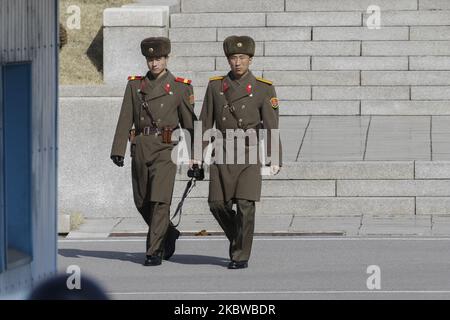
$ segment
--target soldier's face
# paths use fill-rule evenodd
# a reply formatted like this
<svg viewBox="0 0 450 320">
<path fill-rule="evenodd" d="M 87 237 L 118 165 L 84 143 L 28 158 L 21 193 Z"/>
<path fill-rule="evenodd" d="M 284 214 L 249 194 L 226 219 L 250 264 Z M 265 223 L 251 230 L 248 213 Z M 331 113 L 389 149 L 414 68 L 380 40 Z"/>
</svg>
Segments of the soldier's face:
<svg viewBox="0 0 450 320">
<path fill-rule="evenodd" d="M 154 76 L 157 76 L 158 75 L 166 69 L 168 60 L 168 57 L 154 57 L 150 58 L 147 58 L 147 64 L 150 71 Z"/>
<path fill-rule="evenodd" d="M 231 70 L 236 77 L 238 78 L 245 74 L 249 69 L 250 66 L 252 62 L 252 58 L 249 56 L 245 54 L 236 54 L 228 57 L 228 62 L 230 66 Z"/>
</svg>

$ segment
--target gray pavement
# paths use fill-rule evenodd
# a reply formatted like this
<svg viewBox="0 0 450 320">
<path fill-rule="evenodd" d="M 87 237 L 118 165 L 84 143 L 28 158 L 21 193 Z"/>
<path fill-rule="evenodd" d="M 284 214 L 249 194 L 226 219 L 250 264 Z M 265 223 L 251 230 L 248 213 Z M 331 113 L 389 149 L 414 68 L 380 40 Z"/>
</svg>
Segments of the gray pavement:
<svg viewBox="0 0 450 320">
<path fill-rule="evenodd" d="M 97 279 L 113 299 L 190 299 L 197 300 L 220 299 L 266 299 L 270 300 L 283 299 L 450 299 L 450 238 L 410 237 L 281 237 L 259 236 L 255 237 L 249 268 L 242 270 L 227 270 L 228 241 L 223 237 L 182 237 L 177 243 L 177 251 L 170 261 L 166 261 L 159 267 L 143 267 L 145 238 L 122 238 L 71 240 L 59 239 L 58 270 L 64 273 L 69 265 L 78 265 L 81 269 L 81 276 L 89 275 Z M 369 266 L 379 266 L 379 289 L 369 289 L 368 278 L 373 276 L 372 271 L 368 271 Z"/>
</svg>

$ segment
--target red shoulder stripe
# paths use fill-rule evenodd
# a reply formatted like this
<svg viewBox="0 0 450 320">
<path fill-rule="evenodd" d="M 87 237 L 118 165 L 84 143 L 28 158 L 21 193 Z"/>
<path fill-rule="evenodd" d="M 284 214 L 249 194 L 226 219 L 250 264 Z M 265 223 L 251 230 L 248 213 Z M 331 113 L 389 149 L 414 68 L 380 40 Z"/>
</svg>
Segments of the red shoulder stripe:
<svg viewBox="0 0 450 320">
<path fill-rule="evenodd" d="M 187 84 L 191 84 L 192 80 L 183 78 L 181 77 L 177 77 L 176 76 L 175 81 L 180 82 Z"/>
</svg>

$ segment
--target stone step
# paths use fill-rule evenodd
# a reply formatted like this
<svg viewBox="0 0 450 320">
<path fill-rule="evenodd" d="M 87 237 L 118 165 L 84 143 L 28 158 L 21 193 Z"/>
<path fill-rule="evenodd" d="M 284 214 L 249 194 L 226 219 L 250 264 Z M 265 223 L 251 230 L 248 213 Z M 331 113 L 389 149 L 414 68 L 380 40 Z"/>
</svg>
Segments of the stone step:
<svg viewBox="0 0 450 320">
<path fill-rule="evenodd" d="M 206 1 L 202 0 L 182 0 L 181 11 L 184 13 L 204 13 L 231 12 L 235 13 L 248 12 L 269 12 L 284 11 L 284 0 L 248 0 L 244 2 L 239 0 L 230 0 L 226 1 L 220 0 L 210 0 Z"/>
<path fill-rule="evenodd" d="M 262 215 L 286 215 L 297 214 L 305 216 L 338 216 L 342 215 L 351 216 L 358 216 L 362 214 L 373 215 L 386 215 L 390 214 L 399 215 L 409 215 L 413 216 L 415 213 L 415 201 L 414 197 L 281 197 L 267 197 L 256 203 L 257 214 Z M 208 204 L 206 198 L 189 198 L 184 201 L 183 212 L 184 215 L 195 214 L 210 214 Z M 179 198 L 174 198 L 171 212 L 174 212 L 179 201 Z M 447 205 L 447 210 L 450 209 Z"/>
<path fill-rule="evenodd" d="M 388 26 L 448 26 L 450 23 L 450 10 L 445 10 L 450 8 L 444 8 L 444 10 L 417 10 L 416 9 L 409 11 L 389 11 L 381 13 L 383 17 L 381 20 L 381 28 Z M 363 26 L 367 26 L 367 19 L 372 14 L 363 13 Z"/>
<path fill-rule="evenodd" d="M 284 101 L 333 100 L 341 100 L 345 101 L 352 100 L 375 100 L 379 101 L 386 100 L 393 100 L 395 104 L 400 100 L 409 100 L 409 92 L 410 88 L 407 86 L 360 86 L 306 85 L 279 85 L 275 82 L 277 96 L 282 103 L 280 104 L 284 106 Z M 60 86 L 59 92 L 60 98 L 87 97 L 103 97 L 105 98 L 118 97 L 122 98 L 125 90 L 126 82 L 126 78 L 123 83 L 114 86 L 108 85 L 68 85 Z M 442 104 L 446 100 L 450 100 L 450 86 L 411 86 L 411 97 L 412 101 L 428 101 L 426 102 L 435 101 Z M 206 86 L 200 86 L 194 82 L 194 90 L 196 101 L 196 105 L 201 106 L 206 90 Z M 225 75 L 226 71 L 216 71 L 214 75 Z M 177 77 L 180 70 L 171 70 Z M 196 58 L 186 58 L 195 60 L 187 63 L 196 63 Z M 176 60 L 184 59 L 180 57 Z M 197 65 L 201 69 L 201 64 Z M 203 70 L 191 70 L 194 71 L 201 71 Z M 263 72 L 261 69 L 256 71 Z"/>
<path fill-rule="evenodd" d="M 336 194 L 336 182 L 333 180 L 268 180 L 263 183 L 261 197 L 323 197 L 334 197 Z M 208 194 L 209 181 L 198 181 L 189 196 L 189 198 L 205 198 Z M 174 189 L 174 196 L 181 196 L 186 188 L 186 181 L 176 181 Z"/>
<path fill-rule="evenodd" d="M 417 10 L 417 2 L 414 0 L 399 0 L 395 1 L 385 0 L 379 0 L 375 3 L 370 0 L 342 0 L 338 1 L 330 0 L 286 0 L 286 11 L 361 11 L 365 12 L 369 6 L 375 4 L 385 10 Z"/>
<path fill-rule="evenodd" d="M 262 27 L 266 26 L 266 13 L 244 13 L 240 12 L 231 14 L 227 13 L 188 13 L 172 14 L 170 17 L 170 28 L 182 28 L 225 27 Z M 359 23 L 361 23 L 361 19 L 359 16 Z"/>
<path fill-rule="evenodd" d="M 438 179 L 438 177 L 450 177 L 450 161 L 385 161 L 302 161 L 300 162 L 288 162 L 284 163 L 282 169 L 278 175 L 272 176 L 263 176 L 263 180 L 364 180 L 413 180 L 415 175 L 421 179 Z M 181 166 L 178 171 L 176 178 L 180 181 L 184 181 L 188 180 L 186 166 Z M 205 180 L 209 179 L 208 170 L 205 174 Z"/>
<path fill-rule="evenodd" d="M 441 181 L 445 182 L 450 179 L 450 161 L 301 161 L 297 162 L 285 162 L 279 174 L 274 176 L 263 176 L 263 180 L 339 180 L 376 180 L 389 182 L 397 181 L 417 181 L 422 182 L 428 180 L 437 182 Z M 187 181 L 187 166 L 184 165 L 179 167 L 176 177 L 176 181 Z M 205 180 L 209 179 L 208 170 L 206 166 L 205 173 Z"/>
<path fill-rule="evenodd" d="M 265 215 L 284 215 L 297 214 L 305 216 L 338 216 L 342 215 L 353 216 L 357 216 L 362 214 L 383 216 L 390 215 L 403 215 L 407 216 L 432 215 L 450 215 L 450 197 L 340 197 L 263 197 L 256 205 L 258 214 Z M 209 214 L 209 209 L 206 198 L 187 198 L 184 203 L 183 210 L 183 214 Z M 174 213 L 181 198 L 173 198 L 173 204 L 171 208 L 171 213 Z"/>
<path fill-rule="evenodd" d="M 316 116 L 357 116 L 361 114 L 360 109 L 360 104 L 365 101 L 353 100 L 350 101 L 340 100 L 284 100 L 280 99 L 279 102 L 280 106 L 279 111 L 280 116 L 309 116 L 307 115 Z M 438 115 L 438 112 L 443 109 L 438 107 L 432 108 L 428 109 L 423 109 L 409 112 L 413 115 L 417 114 L 421 115 L 428 114 Z M 199 115 L 203 100 L 196 100 L 195 105 L 196 114 Z M 364 109 L 366 115 L 370 114 L 372 109 L 375 113 L 378 110 L 376 106 L 372 107 L 369 105 L 368 109 Z M 302 88 L 300 94 L 308 95 L 304 88 Z M 394 109 L 393 114 L 399 115 Z M 389 112 L 381 113 L 378 114 L 390 114 Z M 442 103 L 438 101 L 437 105 L 442 105 Z M 384 102 L 386 100 L 380 100 Z"/>
<path fill-rule="evenodd" d="M 280 0 L 252 0 L 244 2 L 237 0 L 230 0 L 225 2 L 220 0 L 210 0 L 206 1 L 200 0 L 183 0 L 181 6 L 181 13 L 213 13 L 222 12 L 226 13 L 253 12 L 276 12 L 291 11 L 295 12 L 336 11 L 351 11 L 366 12 L 369 6 L 374 3 L 369 0 L 342 0 L 338 2 L 331 0 L 288 0 L 284 1 Z M 416 0 L 400 0 L 393 2 L 389 0 L 379 0 L 375 3 L 385 11 L 399 10 L 418 10 L 418 4 Z M 420 5 L 420 9 L 428 10 L 443 9 L 449 9 L 450 6 L 445 4 L 445 1 L 441 1 L 438 5 L 436 1 L 432 2 L 428 1 Z"/>
<path fill-rule="evenodd" d="M 210 9 L 206 6 L 207 10 L 215 10 L 212 12 L 204 12 L 200 11 L 175 13 L 170 15 L 170 28 L 200 28 L 223 27 L 317 27 L 363 27 L 367 25 L 367 21 L 369 17 L 373 17 L 373 13 L 365 13 L 371 2 L 367 1 L 367 6 L 362 10 L 357 10 L 353 7 L 354 11 L 346 10 L 308 11 L 310 12 L 276 10 L 276 8 L 270 12 L 263 10 L 246 11 L 241 9 L 242 4 L 230 10 L 238 10 L 240 11 L 231 13 L 217 9 Z M 448 26 L 450 23 L 450 10 L 418 10 L 415 8 L 412 10 L 390 10 L 380 6 L 383 11 L 381 22 L 382 27 L 401 26 Z M 232 7 L 226 3 L 227 9 Z M 308 1 L 313 3 L 316 1 Z M 252 1 L 246 3 L 252 3 Z"/>
<path fill-rule="evenodd" d="M 336 180 L 283 180 L 268 180 L 263 182 L 261 197 L 357 197 L 450 197 L 450 180 Z M 191 198 L 204 198 L 208 193 L 208 181 L 198 181 L 189 196 Z M 178 181 L 175 185 L 174 192 L 174 196 L 181 196 L 186 186 L 185 182 Z"/>
</svg>

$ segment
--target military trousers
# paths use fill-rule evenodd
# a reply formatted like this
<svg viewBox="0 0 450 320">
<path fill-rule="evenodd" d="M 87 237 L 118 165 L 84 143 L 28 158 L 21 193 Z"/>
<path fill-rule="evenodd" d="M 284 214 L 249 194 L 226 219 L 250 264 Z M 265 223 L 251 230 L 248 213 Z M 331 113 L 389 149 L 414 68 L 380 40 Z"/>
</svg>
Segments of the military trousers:
<svg viewBox="0 0 450 320">
<path fill-rule="evenodd" d="M 141 208 L 139 208 L 139 211 L 148 226 L 148 230 L 146 244 L 146 256 L 155 255 L 163 255 L 164 243 L 170 221 L 170 205 L 166 203 L 158 202 L 149 202 Z"/>
<path fill-rule="evenodd" d="M 234 199 L 236 200 L 222 201 L 215 201 L 209 202 L 210 211 L 218 222 L 224 232 L 230 243 L 229 250 L 230 259 L 237 262 L 242 261 L 248 261 L 250 257 L 252 246 L 254 232 L 255 218 L 255 201 L 243 199 Z M 236 211 L 232 209 L 234 202 L 236 205 Z"/>
</svg>

